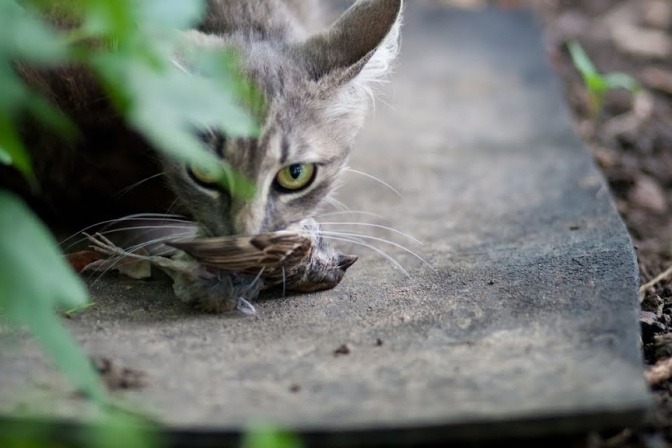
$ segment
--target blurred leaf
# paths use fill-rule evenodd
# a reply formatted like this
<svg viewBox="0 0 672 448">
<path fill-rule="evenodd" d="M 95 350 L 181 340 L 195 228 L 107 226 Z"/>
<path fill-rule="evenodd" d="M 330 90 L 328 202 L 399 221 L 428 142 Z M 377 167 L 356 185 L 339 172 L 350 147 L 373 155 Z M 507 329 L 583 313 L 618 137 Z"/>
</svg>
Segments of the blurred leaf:
<svg viewBox="0 0 672 448">
<path fill-rule="evenodd" d="M 152 426 L 147 422 L 136 417 L 114 410 L 110 410 L 100 425 L 92 426 L 88 436 L 89 446 L 96 448 L 115 448 L 119 447 L 130 448 L 156 448 L 162 445 L 156 432 Z"/>
<path fill-rule="evenodd" d="M 266 107 L 265 100 L 257 86 L 244 76 L 239 65 L 240 56 L 232 49 L 204 50 L 202 49 L 196 52 L 191 52 L 184 55 L 195 72 L 210 78 L 223 89 L 230 91 L 238 101 L 253 116 L 258 120 L 263 118 L 266 113 Z M 254 134 L 258 134 L 258 127 L 250 129 Z"/>
<path fill-rule="evenodd" d="M 119 95 L 128 100 L 127 116 L 132 125 L 154 143 L 157 148 L 177 159 L 208 168 L 217 167 L 221 170 L 222 185 L 234 184 L 230 191 L 242 197 L 250 197 L 254 192 L 254 186 L 208 151 L 196 134 L 196 130 L 217 129 L 234 136 L 255 134 L 258 130 L 256 121 L 241 107 L 225 77 L 212 78 L 193 75 L 175 66 L 151 67 L 143 59 L 130 59 L 117 54 L 98 55 L 95 61 L 99 75 Z M 228 79 L 235 79 L 230 74 Z"/>
<path fill-rule="evenodd" d="M 580 44 L 576 41 L 571 41 L 573 42 L 568 43 L 568 49 L 572 60 L 574 65 L 584 78 L 592 74 L 597 74 L 597 71 L 592 62 L 587 55 Z"/>
<path fill-rule="evenodd" d="M 5 191 L 0 191 L 0 283 L 0 305 L 10 323 L 28 326 L 35 337 L 62 370 L 77 387 L 102 404 L 104 397 L 99 381 L 88 360 L 79 350 L 76 344 L 61 325 L 54 311 L 58 308 L 74 308 L 87 303 L 87 292 L 81 281 L 65 262 L 57 248 L 57 243 L 35 215 L 14 195 Z"/>
<path fill-rule="evenodd" d="M 223 85 L 226 81 L 220 77 L 217 82 L 213 78 L 197 77 L 172 66 L 161 72 L 151 70 L 140 64 L 129 64 L 128 86 L 137 102 L 135 110 L 131 111 L 130 119 L 146 123 L 150 122 L 165 127 L 165 131 L 170 132 L 173 127 L 186 132 L 193 132 L 194 128 L 200 129 L 213 128 L 220 129 L 231 136 L 245 136 L 257 133 L 257 123 L 240 106 L 237 99 L 231 92 L 233 86 L 229 84 Z"/>
<path fill-rule="evenodd" d="M 0 64 L 0 112 L 10 116 L 18 115 L 24 105 L 25 99 L 27 95 L 27 89 L 21 82 L 12 70 L 8 67 L 3 68 Z M 3 55 L 0 52 L 0 61 Z"/>
<path fill-rule="evenodd" d="M 587 89 L 591 92 L 597 94 L 603 94 L 609 88 L 605 79 L 601 75 L 597 74 L 588 74 L 584 79 Z"/>
<path fill-rule="evenodd" d="M 624 73 L 616 72 L 604 75 L 605 83 L 611 88 L 622 88 L 634 92 L 641 90 L 640 84 L 632 77 Z"/>
<path fill-rule="evenodd" d="M 136 34 L 135 30 L 138 25 L 133 15 L 134 10 L 134 0 L 87 0 L 80 8 L 83 21 L 83 29 L 86 33 L 103 37 L 118 39 L 124 42 L 131 40 Z"/>
<path fill-rule="evenodd" d="M 9 118 L 0 111 L 0 147 L 4 156 L 2 156 L 3 161 L 8 160 L 14 167 L 20 171 L 33 187 L 36 185 L 30 158 L 24 147 L 18 134 L 15 129 L 14 125 Z M 3 211 L 0 208 L 0 213 Z"/>
<path fill-rule="evenodd" d="M 55 445 L 50 440 L 48 426 L 39 424 L 30 424 L 17 420 L 5 419 L 0 425 L 0 446 L 4 448 L 50 448 Z"/>
<path fill-rule="evenodd" d="M 0 164 L 9 165 L 13 164 L 13 159 L 9 152 L 1 146 L 0 147 Z"/>
<path fill-rule="evenodd" d="M 25 101 L 25 106 L 29 113 L 42 124 L 53 131 L 57 132 L 61 136 L 67 138 L 71 138 L 79 132 L 70 119 L 40 96 L 30 92 Z"/>
<path fill-rule="evenodd" d="M 61 60 L 68 55 L 67 46 L 64 38 L 52 30 L 44 22 L 21 7 L 13 0 L 1 0 L 0 5 L 0 15 L 2 19 L 0 29 L 0 61 L 4 58 L 10 59 L 15 58 L 29 60 L 34 63 L 48 63 Z"/>
<path fill-rule="evenodd" d="M 258 425 L 252 427 L 244 436 L 241 444 L 241 448 L 301 448 L 303 445 L 298 437 L 295 435 L 272 426 L 264 425 Z"/>
<path fill-rule="evenodd" d="M 138 17 L 139 21 L 145 24 L 154 24 L 170 28 L 184 29 L 192 25 L 196 24 L 203 15 L 205 11 L 205 2 L 202 0 L 143 0 L 135 3 L 138 10 Z"/>
</svg>

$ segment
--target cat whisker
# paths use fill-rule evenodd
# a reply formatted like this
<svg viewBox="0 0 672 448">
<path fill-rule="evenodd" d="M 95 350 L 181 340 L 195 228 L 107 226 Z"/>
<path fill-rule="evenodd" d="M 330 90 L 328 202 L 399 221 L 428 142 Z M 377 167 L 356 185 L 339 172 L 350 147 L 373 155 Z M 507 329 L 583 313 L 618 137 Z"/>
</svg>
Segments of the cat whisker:
<svg viewBox="0 0 672 448">
<path fill-rule="evenodd" d="M 132 226 L 99 231 L 98 233 L 105 235 L 132 230 L 157 230 L 158 228 L 171 229 L 192 229 L 196 230 L 196 227 L 193 225 L 186 225 L 189 222 L 185 222 L 185 225 L 177 225 L 147 226 Z M 84 237 L 75 241 L 63 249 L 66 253 L 70 248 L 88 240 Z M 80 234 L 85 232 L 90 229 L 88 228 L 76 233 L 73 237 Z M 193 231 L 192 235 L 196 233 Z"/>
<path fill-rule="evenodd" d="M 432 265 L 419 255 L 413 251 L 402 245 L 392 241 L 377 237 L 373 236 L 360 234 L 356 233 L 340 232 L 333 232 L 327 231 L 319 230 L 315 233 L 322 235 L 338 236 L 359 238 L 371 240 L 380 242 L 391 245 L 395 247 L 399 248 L 406 252 L 410 254 L 422 262 L 431 269 L 435 269 Z"/>
<path fill-rule="evenodd" d="M 161 172 L 148 177 L 137 182 L 119 191 L 116 196 L 120 197 L 130 192 L 130 191 L 146 182 L 150 181 L 156 178 L 160 177 L 164 175 L 165 174 Z"/>
<path fill-rule="evenodd" d="M 182 65 L 179 61 L 173 58 L 171 58 L 170 62 L 177 68 L 181 71 L 189 75 L 192 75 L 186 67 Z"/>
<path fill-rule="evenodd" d="M 76 237 L 82 233 L 99 226 L 121 222 L 134 219 L 141 219 L 151 221 L 157 220 L 155 221 L 183 222 L 188 223 L 192 221 L 184 219 L 179 219 L 184 217 L 180 215 L 175 215 L 152 213 L 144 213 L 140 214 L 135 214 L 109 220 L 97 222 L 82 229 L 76 232 L 69 237 L 59 242 L 59 246 Z M 73 243 L 64 250 L 66 250 L 78 243 Z"/>
<path fill-rule="evenodd" d="M 379 183 L 387 188 L 396 194 L 399 198 L 403 198 L 402 194 L 396 189 L 388 183 L 379 178 L 376 177 L 367 173 L 350 168 L 346 167 L 345 170 L 346 171 L 366 177 L 375 181 Z"/>
<path fill-rule="evenodd" d="M 344 242 L 355 244 L 367 248 L 376 252 L 381 255 L 390 262 L 397 268 L 403 272 L 407 277 L 411 277 L 407 270 L 395 259 L 391 256 L 382 250 L 374 246 L 355 239 L 343 237 L 339 237 L 331 235 L 322 235 L 325 239 Z"/>
<path fill-rule="evenodd" d="M 167 209 L 166 212 L 167 213 L 169 213 L 174 209 L 178 202 L 178 199 L 176 198 Z"/>
<path fill-rule="evenodd" d="M 124 250 L 129 251 L 133 251 L 141 249 L 151 245 L 161 243 L 165 241 L 170 241 L 187 238 L 190 238 L 194 236 L 194 232 L 190 231 L 187 232 L 177 233 L 163 236 L 153 239 L 145 241 L 129 247 Z M 104 232 L 100 234 L 105 235 Z M 173 252 L 171 250 L 167 252 Z"/>
<path fill-rule="evenodd" d="M 126 227 L 114 228 L 109 230 L 105 230 L 101 232 L 96 232 L 103 234 L 114 233 L 122 231 L 135 230 L 148 230 L 167 229 L 171 229 L 175 228 L 180 229 L 193 229 L 195 232 L 197 229 L 196 225 L 187 223 L 186 222 L 182 224 L 176 224 L 156 226 L 148 225 L 130 226 Z"/>
<path fill-rule="evenodd" d="M 365 211 L 347 210 L 340 210 L 342 211 L 327 212 L 323 213 L 319 213 L 318 216 L 335 216 L 352 214 L 369 216 L 374 217 L 380 219 L 386 219 L 383 215 Z"/>
<path fill-rule="evenodd" d="M 395 233 L 405 237 L 414 242 L 421 245 L 425 245 L 421 241 L 405 233 L 391 227 L 386 226 L 378 224 L 371 223 L 353 222 L 319 222 L 320 225 L 346 225 L 370 227 L 379 228 L 387 230 Z"/>
<path fill-rule="evenodd" d="M 169 218 L 180 219 L 188 221 L 185 216 L 177 214 L 159 213 L 136 213 L 138 214 L 127 215 L 116 219 L 121 220 L 139 218 Z"/>
<path fill-rule="evenodd" d="M 328 197 L 330 198 L 327 198 L 326 202 L 337 210 L 342 211 L 346 211 L 350 209 L 342 202 L 332 197 Z"/>
<path fill-rule="evenodd" d="M 283 287 L 282 292 L 282 298 L 284 299 L 286 295 L 286 274 L 284 266 L 282 266 L 282 283 Z"/>
</svg>

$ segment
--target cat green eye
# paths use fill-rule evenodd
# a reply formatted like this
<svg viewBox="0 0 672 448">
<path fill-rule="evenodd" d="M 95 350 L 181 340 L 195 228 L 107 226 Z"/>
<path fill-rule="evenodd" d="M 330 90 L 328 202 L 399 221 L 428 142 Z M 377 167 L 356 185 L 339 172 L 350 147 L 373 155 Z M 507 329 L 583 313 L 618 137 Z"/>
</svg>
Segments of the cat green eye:
<svg viewBox="0 0 672 448">
<path fill-rule="evenodd" d="M 207 188 L 212 188 L 216 187 L 219 183 L 221 175 L 220 170 L 214 167 L 210 167 L 206 168 L 198 165 L 191 165 L 187 167 L 187 171 L 190 177 L 196 182 Z"/>
<path fill-rule="evenodd" d="M 316 174 L 316 165 L 312 163 L 306 163 L 302 164 L 292 164 L 281 169 L 277 174 L 275 180 L 276 187 L 281 191 L 288 192 L 295 192 L 308 187 L 314 179 Z"/>
</svg>

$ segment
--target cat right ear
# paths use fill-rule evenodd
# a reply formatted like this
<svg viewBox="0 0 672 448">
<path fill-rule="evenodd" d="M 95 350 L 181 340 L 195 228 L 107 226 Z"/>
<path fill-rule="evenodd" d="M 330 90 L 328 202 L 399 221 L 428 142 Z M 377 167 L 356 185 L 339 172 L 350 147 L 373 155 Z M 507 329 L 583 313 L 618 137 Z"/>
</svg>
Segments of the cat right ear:
<svg viewBox="0 0 672 448">
<path fill-rule="evenodd" d="M 304 42 L 298 49 L 302 57 L 306 62 L 315 80 L 319 82 L 327 82 L 332 85 L 343 85 L 357 78 L 363 85 L 379 80 L 387 73 L 391 62 L 395 59 L 398 51 L 403 0 L 360 0 L 351 7 L 328 29 Z"/>
</svg>

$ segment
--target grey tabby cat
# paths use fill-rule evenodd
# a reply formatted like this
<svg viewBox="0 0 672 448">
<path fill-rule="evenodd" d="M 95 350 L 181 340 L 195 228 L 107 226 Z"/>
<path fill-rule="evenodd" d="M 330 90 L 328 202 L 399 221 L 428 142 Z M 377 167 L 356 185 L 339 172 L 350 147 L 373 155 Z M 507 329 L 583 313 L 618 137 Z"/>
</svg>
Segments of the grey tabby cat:
<svg viewBox="0 0 672 448">
<path fill-rule="evenodd" d="M 174 190 L 199 224 L 203 236 L 254 235 L 275 230 L 310 231 L 313 236 L 313 250 L 304 281 L 290 285 L 292 290 L 318 290 L 335 286 L 356 258 L 339 255 L 322 240 L 312 218 L 335 188 L 363 121 L 371 94 L 371 84 L 384 77 L 397 52 L 403 0 L 360 0 L 329 28 L 315 35 L 309 35 L 310 19 L 316 17 L 318 2 L 301 0 L 212 0 L 205 22 L 188 37 L 196 46 L 235 47 L 242 53 L 244 71 L 262 89 L 269 107 L 259 139 L 232 139 L 213 134 L 210 144 L 211 149 L 239 172 L 255 183 L 258 193 L 252 200 L 238 199 L 219 189 L 209 175 L 168 160 L 163 165 Z M 175 279 L 175 290 L 182 299 L 197 302 L 201 308 L 211 311 L 246 308 L 247 300 L 258 294 L 258 282 L 253 278 L 231 274 L 208 280 L 179 275 Z"/>
<path fill-rule="evenodd" d="M 172 193 L 167 202 L 178 199 L 179 210 L 196 221 L 199 237 L 208 238 L 235 235 L 271 235 L 253 240 L 262 255 L 267 255 L 278 242 L 269 232 L 283 231 L 311 235 L 310 248 L 303 270 L 287 287 L 297 291 L 312 291 L 334 287 L 357 258 L 340 255 L 323 241 L 314 217 L 336 187 L 366 113 L 372 84 L 384 77 L 397 53 L 403 0 L 358 0 L 331 26 L 315 34 L 321 5 L 315 0 L 209 0 L 207 14 L 197 29 L 185 32 L 186 47 L 235 48 L 241 56 L 243 72 L 259 87 L 267 105 L 259 138 L 230 138 L 218 132 L 202 132 L 211 151 L 256 185 L 256 196 L 250 200 L 241 200 L 222 189 L 210 174 L 159 155 L 160 165 Z M 75 150 L 57 150 L 53 140 L 41 131 L 26 131 L 25 138 L 36 156 L 36 167 L 46 194 L 53 193 L 52 208 L 62 212 L 72 206 L 72 214 L 80 213 L 86 199 L 92 204 L 100 200 L 96 190 L 102 182 L 128 182 L 123 176 L 130 166 L 149 166 L 157 156 L 138 134 L 129 129 L 112 111 L 91 75 L 72 66 L 45 72 L 19 66 L 23 78 L 42 89 L 63 110 L 70 115 L 86 137 Z M 256 297 L 261 287 L 261 276 L 245 275 L 224 270 L 204 274 L 200 267 L 197 274 L 174 273 L 174 288 L 179 298 L 210 312 L 250 309 L 249 300 Z M 153 195 L 150 200 L 140 197 L 139 210 L 153 202 L 166 204 Z M 175 55 L 175 62 L 188 71 L 185 55 Z M 72 184 L 77 179 L 93 179 L 85 186 Z M 147 152 L 151 156 L 138 159 Z M 286 234 L 279 239 L 286 243 Z"/>
</svg>

